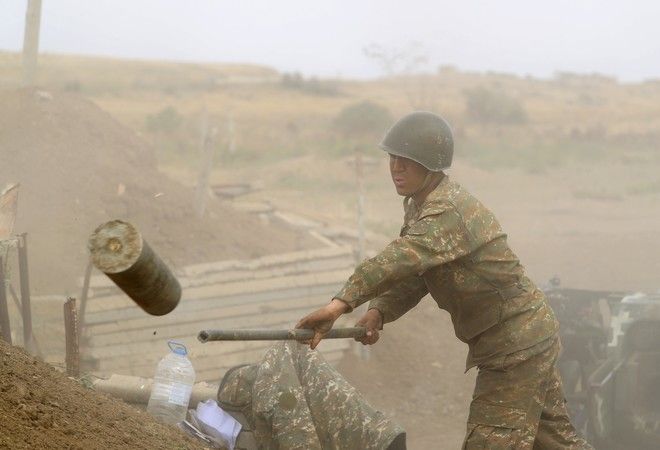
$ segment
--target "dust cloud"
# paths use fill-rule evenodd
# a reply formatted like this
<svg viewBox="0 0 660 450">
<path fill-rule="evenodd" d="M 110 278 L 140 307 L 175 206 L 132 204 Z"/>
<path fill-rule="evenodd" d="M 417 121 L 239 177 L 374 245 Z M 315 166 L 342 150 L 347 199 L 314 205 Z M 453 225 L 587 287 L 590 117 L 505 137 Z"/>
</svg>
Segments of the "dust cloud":
<svg viewBox="0 0 660 450">
<path fill-rule="evenodd" d="M 390 180 L 386 154 L 376 146 L 386 130 L 398 118 L 413 110 L 430 110 L 445 117 L 454 129 L 455 163 L 447 172 L 493 211 L 508 234 L 510 244 L 537 285 L 556 289 L 555 304 L 566 319 L 561 331 L 583 339 L 570 341 L 575 358 L 562 367 L 571 383 L 566 392 L 579 429 L 607 449 L 600 435 L 603 416 L 591 409 L 589 383 L 602 380 L 619 361 L 621 382 L 638 385 L 609 427 L 621 431 L 622 448 L 640 448 L 657 437 L 659 393 L 650 387 L 658 382 L 657 322 L 633 335 L 632 318 L 658 319 L 660 278 L 660 79 L 623 83 L 613 76 L 567 72 L 544 78 L 499 72 L 470 71 L 446 64 L 431 69 L 424 45 L 392 46 L 363 43 L 361 56 L 378 70 L 378 76 L 359 79 L 311 76 L 295 70 L 283 70 L 259 63 L 188 63 L 51 53 L 40 55 L 33 84 L 24 87 L 20 53 L 0 51 L 0 189 L 11 183 L 21 183 L 14 234 L 27 233 L 34 307 L 35 335 L 44 345 L 47 360 L 62 363 L 63 351 L 60 304 L 48 303 L 52 296 L 81 295 L 81 280 L 88 262 L 86 240 L 97 224 L 119 217 L 135 223 L 153 248 L 177 271 L 189 265 L 315 249 L 329 244 L 328 229 L 348 229 L 343 242 L 372 255 L 399 234 L 403 209 Z M 367 361 L 348 351 L 337 367 L 367 399 L 407 428 L 409 448 L 458 448 L 462 442 L 475 373 L 463 374 L 467 348 L 455 338 L 449 316 L 429 299 L 385 330 Z M 19 283 L 14 249 L 0 247 L 7 258 L 10 284 Z M 643 306 L 621 306 L 622 297 L 641 292 L 629 302 Z M 20 323 L 19 311 L 11 306 L 12 323 Z M 359 242 L 359 224 L 363 224 L 365 241 Z"/>
</svg>

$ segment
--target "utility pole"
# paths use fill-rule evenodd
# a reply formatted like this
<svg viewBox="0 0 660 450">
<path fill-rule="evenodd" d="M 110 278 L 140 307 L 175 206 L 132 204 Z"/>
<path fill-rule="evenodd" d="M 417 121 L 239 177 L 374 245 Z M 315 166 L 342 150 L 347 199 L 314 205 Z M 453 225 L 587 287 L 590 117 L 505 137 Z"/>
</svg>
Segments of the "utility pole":
<svg viewBox="0 0 660 450">
<path fill-rule="evenodd" d="M 214 139 L 216 131 L 215 127 L 211 128 L 209 124 L 209 115 L 205 106 L 202 113 L 201 126 L 200 153 L 200 164 L 197 183 L 195 193 L 195 212 L 198 219 L 201 219 L 205 214 L 207 198 L 209 194 L 210 184 L 210 177 L 213 164 L 213 149 Z"/>
<path fill-rule="evenodd" d="M 358 143 L 355 148 L 355 169 L 357 193 L 357 221 L 358 233 L 356 259 L 356 264 L 362 263 L 366 256 L 364 205 L 365 192 L 364 183 L 364 167 L 361 148 Z M 357 352 L 362 361 L 367 361 L 370 359 L 370 351 L 369 347 L 358 343 L 354 343 L 357 347 Z M 360 308 L 363 315 L 367 310 L 367 306 L 363 304 Z"/>
<path fill-rule="evenodd" d="M 362 154 L 360 148 L 356 146 L 355 151 L 355 165 L 356 173 L 357 195 L 357 221 L 358 233 L 357 250 L 356 254 L 357 264 L 361 263 L 365 258 L 365 234 L 364 211 L 364 180 L 363 182 L 364 175 Z"/>
<path fill-rule="evenodd" d="M 41 9 L 42 4 L 41 0 L 28 0 L 25 25 L 23 51 L 23 85 L 28 86 L 33 85 L 36 71 L 39 45 Z"/>
<path fill-rule="evenodd" d="M 228 139 L 228 147 L 227 149 L 230 156 L 233 156 L 236 152 L 235 128 L 235 124 L 233 114 L 230 114 L 228 117 L 227 129 Z"/>
</svg>

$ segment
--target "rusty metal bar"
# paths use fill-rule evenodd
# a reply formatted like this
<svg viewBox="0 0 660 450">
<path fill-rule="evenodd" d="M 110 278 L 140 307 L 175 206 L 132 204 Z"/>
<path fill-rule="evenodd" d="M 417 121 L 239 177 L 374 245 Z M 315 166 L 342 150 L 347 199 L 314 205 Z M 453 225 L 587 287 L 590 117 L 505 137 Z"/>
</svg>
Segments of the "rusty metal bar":
<svg viewBox="0 0 660 450">
<path fill-rule="evenodd" d="M 23 233 L 18 240 L 18 254 L 19 276 L 21 299 L 21 306 L 23 326 L 23 340 L 25 349 L 30 353 L 34 353 L 34 345 L 32 341 L 33 334 L 32 329 L 31 300 L 30 295 L 29 272 L 27 249 L 27 233 Z"/>
<path fill-rule="evenodd" d="M 307 329 L 277 330 L 257 329 L 236 329 L 232 330 L 201 330 L 198 335 L 198 340 L 203 343 L 211 341 L 238 341 L 261 340 L 306 340 L 311 339 L 314 335 L 313 330 Z M 366 328 L 362 327 L 354 327 L 350 328 L 339 328 L 330 330 L 324 338 L 325 339 L 356 338 L 363 337 L 366 332 Z"/>
<path fill-rule="evenodd" d="M 3 256 L 0 254 L 0 326 L 2 333 L 2 338 L 10 344 L 12 344 L 11 329 L 6 294 L 6 284 L 4 266 L 5 261 Z"/>
<path fill-rule="evenodd" d="M 67 373 L 69 376 L 78 377 L 80 372 L 79 335 L 78 330 L 77 311 L 75 298 L 69 297 L 64 304 L 63 310 L 64 310 L 65 337 L 66 343 L 66 353 L 65 360 Z"/>
</svg>

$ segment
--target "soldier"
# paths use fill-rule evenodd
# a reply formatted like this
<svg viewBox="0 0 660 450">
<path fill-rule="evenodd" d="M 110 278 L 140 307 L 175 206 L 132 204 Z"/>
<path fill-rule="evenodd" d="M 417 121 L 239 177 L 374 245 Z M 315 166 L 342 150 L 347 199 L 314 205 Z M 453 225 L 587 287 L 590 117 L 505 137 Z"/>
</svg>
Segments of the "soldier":
<svg viewBox="0 0 660 450">
<path fill-rule="evenodd" d="M 568 417 L 556 362 L 560 348 L 557 320 L 544 295 L 526 275 L 523 267 L 508 245 L 506 236 L 492 212 L 442 171 L 450 167 L 453 156 L 453 138 L 449 126 L 440 116 L 427 112 L 415 112 L 401 118 L 386 134 L 379 147 L 389 154 L 392 180 L 398 194 L 404 197 L 404 223 L 399 236 L 377 255 L 359 264 L 342 289 L 329 304 L 301 319 L 297 327 L 316 331 L 309 347 L 315 348 L 339 316 L 368 301 L 369 309 L 356 324 L 368 328 L 363 344 L 375 344 L 383 325 L 401 317 L 429 293 L 440 307 L 450 313 L 457 338 L 469 345 L 466 368 L 478 367 L 478 375 L 469 414 L 463 449 L 593 449 L 586 441 L 578 436 Z"/>
</svg>

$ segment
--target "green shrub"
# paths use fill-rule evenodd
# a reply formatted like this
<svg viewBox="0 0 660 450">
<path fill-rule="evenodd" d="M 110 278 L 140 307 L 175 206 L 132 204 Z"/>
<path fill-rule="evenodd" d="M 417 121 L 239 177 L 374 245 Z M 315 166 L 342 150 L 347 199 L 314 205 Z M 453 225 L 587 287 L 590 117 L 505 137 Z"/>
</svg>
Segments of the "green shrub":
<svg viewBox="0 0 660 450">
<path fill-rule="evenodd" d="M 373 138 L 382 135 L 386 129 L 392 122 L 392 118 L 388 109 L 378 104 L 368 101 L 361 102 L 352 104 L 344 108 L 336 117 L 334 121 L 334 127 L 346 137 L 359 140 Z"/>
<path fill-rule="evenodd" d="M 284 73 L 281 78 L 281 84 L 284 88 L 301 91 L 310 94 L 324 96 L 335 96 L 339 94 L 337 84 L 327 80 L 321 80 L 316 77 L 312 77 L 305 79 L 303 75 L 297 71 L 293 73 Z"/>
<path fill-rule="evenodd" d="M 527 115 L 523 107 L 518 100 L 510 96 L 503 92 L 497 91 L 483 87 L 472 88 L 464 91 L 466 103 L 466 112 L 468 117 L 476 122 L 484 124 L 520 124 L 527 122 Z"/>
<path fill-rule="evenodd" d="M 154 114 L 146 116 L 146 127 L 148 131 L 155 133 L 166 133 L 175 131 L 180 127 L 183 122 L 183 118 L 174 107 L 169 106 Z"/>
</svg>

